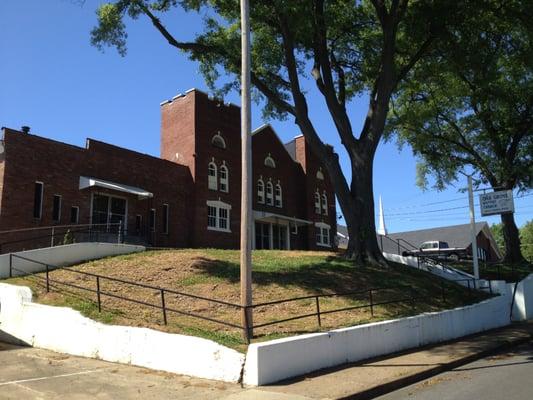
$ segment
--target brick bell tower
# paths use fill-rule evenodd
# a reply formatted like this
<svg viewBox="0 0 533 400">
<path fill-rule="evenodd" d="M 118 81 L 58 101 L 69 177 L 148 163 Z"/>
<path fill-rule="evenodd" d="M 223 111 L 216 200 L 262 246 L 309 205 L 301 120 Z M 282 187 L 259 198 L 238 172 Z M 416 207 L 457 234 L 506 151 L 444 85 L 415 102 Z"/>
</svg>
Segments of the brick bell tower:
<svg viewBox="0 0 533 400">
<path fill-rule="evenodd" d="M 211 98 L 207 94 L 195 89 L 190 89 L 184 94 L 180 94 L 167 101 L 161 103 L 161 158 L 186 166 L 191 170 L 194 198 L 191 204 L 191 226 L 182 229 L 189 229 L 191 236 L 191 244 L 196 247 L 238 248 L 240 228 L 241 162 L 240 107 Z M 208 226 L 208 206 L 215 204 L 227 208 L 229 216 L 227 225 L 222 229 Z M 216 178 L 209 178 L 209 168 L 216 170 Z M 226 173 L 226 180 L 223 179 L 222 173 Z"/>
</svg>

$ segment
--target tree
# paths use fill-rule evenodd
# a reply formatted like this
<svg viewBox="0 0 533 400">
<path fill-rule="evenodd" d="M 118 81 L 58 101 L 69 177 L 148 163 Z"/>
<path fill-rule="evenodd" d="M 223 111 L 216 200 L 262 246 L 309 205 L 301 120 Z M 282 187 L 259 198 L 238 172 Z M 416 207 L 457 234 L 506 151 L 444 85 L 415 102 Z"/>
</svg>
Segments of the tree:
<svg viewBox="0 0 533 400">
<path fill-rule="evenodd" d="M 497 224 L 492 224 L 490 227 L 491 232 L 499 249 L 503 249 L 505 246 L 504 238 L 503 233 L 503 226 L 502 222 Z"/>
<path fill-rule="evenodd" d="M 377 244 L 375 230 L 372 173 L 374 156 L 385 126 L 391 97 L 397 88 L 432 45 L 442 30 L 443 16 L 462 15 L 453 11 L 459 6 L 455 1 L 368 0 L 363 1 L 343 0 L 267 0 L 251 2 L 252 45 L 252 84 L 257 98 L 264 102 L 264 112 L 268 117 L 293 118 L 312 149 L 327 169 L 347 224 L 349 236 L 347 255 L 358 263 L 386 264 Z M 109 45 L 116 47 L 122 55 L 126 50 L 126 30 L 124 14 L 134 19 L 145 15 L 169 44 L 200 63 L 200 68 L 210 88 L 221 94 L 240 89 L 238 78 L 240 63 L 239 1 L 235 0 L 119 0 L 101 5 L 98 10 L 98 24 L 92 32 L 92 43 L 98 47 Z M 323 97 L 325 110 L 331 117 L 351 164 L 351 182 L 344 176 L 336 152 L 321 140 L 308 109 L 308 99 L 312 94 Z M 168 30 L 159 17 L 174 7 L 181 7 L 189 11 L 208 10 L 203 32 L 192 41 L 181 41 Z M 358 134 L 354 131 L 349 113 L 350 100 L 361 94 L 368 94 L 368 112 L 362 129 Z M 221 72 L 234 78 L 220 83 Z M 304 86 L 312 82 L 313 92 Z"/>
<path fill-rule="evenodd" d="M 524 256 L 529 262 L 533 263 L 533 220 L 529 220 L 524 226 L 520 228 L 520 235 L 522 248 L 522 252 Z"/>
<path fill-rule="evenodd" d="M 484 8 L 464 18 L 470 22 L 448 32 L 433 50 L 413 71 L 414 79 L 405 82 L 404 86 L 394 100 L 388 132 L 397 132 L 399 144 L 409 143 L 419 160 L 419 185 L 427 186 L 427 175 L 436 177 L 436 187 L 440 189 L 455 181 L 464 169 L 473 169 L 477 174 L 477 185 L 489 185 L 495 190 L 530 190 L 533 182 L 533 27 L 533 9 L 524 1 L 487 1 L 480 2 Z M 523 260 L 520 250 L 520 240 L 513 214 L 501 214 L 505 246 L 505 262 L 517 262 Z"/>
</svg>

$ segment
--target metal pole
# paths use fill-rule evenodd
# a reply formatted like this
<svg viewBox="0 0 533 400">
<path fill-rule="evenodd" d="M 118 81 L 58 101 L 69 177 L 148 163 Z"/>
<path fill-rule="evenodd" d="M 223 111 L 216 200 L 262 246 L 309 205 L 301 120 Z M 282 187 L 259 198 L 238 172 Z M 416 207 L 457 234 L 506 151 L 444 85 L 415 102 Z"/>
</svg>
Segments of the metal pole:
<svg viewBox="0 0 533 400">
<path fill-rule="evenodd" d="M 245 334 L 245 338 L 248 342 L 253 335 L 252 326 L 253 326 L 252 309 L 252 288 L 251 284 L 252 278 L 251 237 L 252 209 L 251 199 L 252 187 L 251 138 L 251 112 L 250 89 L 250 33 L 249 0 L 240 0 L 241 12 L 241 121 L 242 155 L 241 192 L 240 262 L 241 297 L 243 330 Z"/>
<path fill-rule="evenodd" d="M 472 183 L 472 179 L 471 175 L 467 175 L 468 184 L 469 200 L 470 216 L 471 230 L 472 250 L 474 273 L 475 279 L 479 280 L 479 267 L 477 253 L 477 242 L 475 224 L 475 216 L 474 203 Z"/>
</svg>

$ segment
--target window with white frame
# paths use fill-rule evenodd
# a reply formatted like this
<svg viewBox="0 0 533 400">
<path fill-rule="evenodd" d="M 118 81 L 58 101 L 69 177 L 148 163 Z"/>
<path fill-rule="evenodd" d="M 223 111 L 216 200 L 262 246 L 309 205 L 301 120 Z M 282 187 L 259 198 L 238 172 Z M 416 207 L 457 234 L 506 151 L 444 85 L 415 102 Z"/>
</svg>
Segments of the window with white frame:
<svg viewBox="0 0 533 400">
<path fill-rule="evenodd" d="M 280 184 L 279 181 L 276 185 L 275 190 L 275 206 L 281 208 L 282 206 L 282 189 Z"/>
<path fill-rule="evenodd" d="M 271 168 L 276 168 L 276 164 L 273 158 L 272 159 L 270 152 L 267 157 L 266 157 L 264 161 L 264 165 Z"/>
<path fill-rule="evenodd" d="M 324 192 L 322 195 L 322 211 L 324 215 L 328 215 L 328 201 L 326 193 Z"/>
<path fill-rule="evenodd" d="M 321 198 L 319 193 L 318 190 L 315 193 L 315 213 L 317 214 L 321 214 Z"/>
<path fill-rule="evenodd" d="M 220 191 L 225 192 L 229 192 L 229 175 L 227 166 L 224 164 L 220 166 L 219 179 L 219 187 Z"/>
<path fill-rule="evenodd" d="M 226 143 L 224 139 L 221 135 L 220 132 L 216 132 L 218 133 L 214 135 L 211 141 L 212 145 L 219 148 L 224 149 L 226 148 Z"/>
<path fill-rule="evenodd" d="M 207 229 L 226 232 L 230 232 L 230 215 L 231 205 L 220 201 L 207 201 Z"/>
<path fill-rule="evenodd" d="M 208 164 L 208 188 L 211 190 L 218 190 L 217 173 L 217 169 L 216 165 L 213 161 Z"/>
<path fill-rule="evenodd" d="M 274 196 L 273 195 L 273 186 L 272 182 L 268 181 L 266 185 L 266 204 L 269 205 L 273 205 Z"/>
<path fill-rule="evenodd" d="M 259 179 L 257 183 L 257 200 L 259 204 L 264 204 L 265 202 L 265 187 L 264 183 L 262 179 Z"/>
<path fill-rule="evenodd" d="M 330 226 L 326 224 L 322 223 L 315 224 L 316 240 L 316 244 L 319 246 L 331 247 L 330 240 Z"/>
</svg>

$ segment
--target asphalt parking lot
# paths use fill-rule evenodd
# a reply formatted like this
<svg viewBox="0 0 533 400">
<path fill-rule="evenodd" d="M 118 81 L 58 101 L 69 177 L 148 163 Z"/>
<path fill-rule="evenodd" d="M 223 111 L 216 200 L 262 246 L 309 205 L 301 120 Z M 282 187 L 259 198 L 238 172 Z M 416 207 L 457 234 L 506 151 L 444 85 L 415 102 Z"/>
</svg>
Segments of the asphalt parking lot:
<svg viewBox="0 0 533 400">
<path fill-rule="evenodd" d="M 68 399 L 72 400 L 93 399 L 207 399 L 220 399 L 242 391 L 239 385 L 208 381 L 124 365 L 114 364 L 92 359 L 80 358 L 35 348 L 14 346 L 0 342 L 0 400 L 44 399 Z"/>
</svg>

